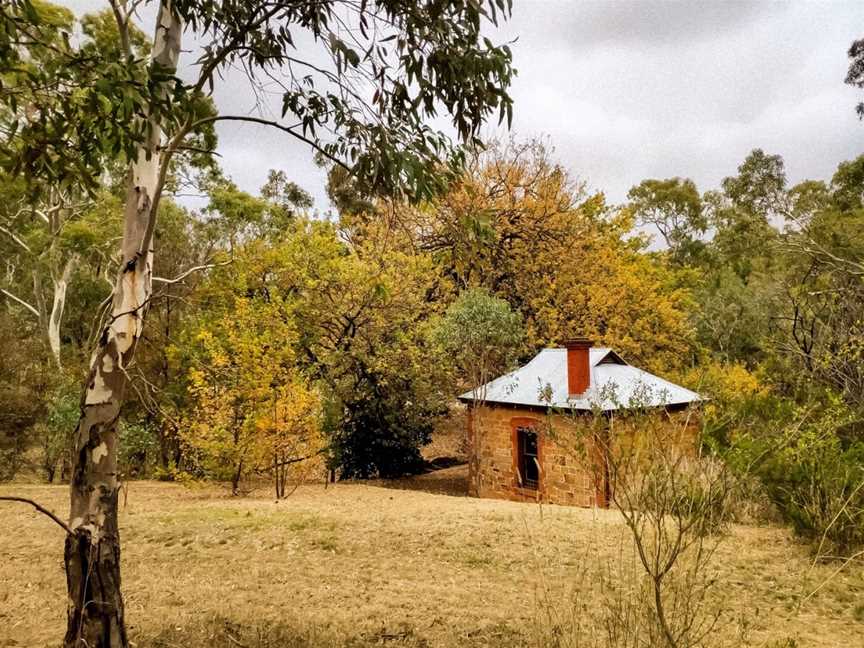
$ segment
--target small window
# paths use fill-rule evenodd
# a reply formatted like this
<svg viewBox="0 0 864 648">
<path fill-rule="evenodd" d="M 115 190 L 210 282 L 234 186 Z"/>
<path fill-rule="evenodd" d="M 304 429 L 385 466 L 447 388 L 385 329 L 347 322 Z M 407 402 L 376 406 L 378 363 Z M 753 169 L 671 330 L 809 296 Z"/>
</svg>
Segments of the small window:
<svg viewBox="0 0 864 648">
<path fill-rule="evenodd" d="M 519 478 L 522 488 L 538 489 L 539 479 L 538 440 L 537 434 L 533 429 L 525 427 L 519 427 L 517 430 L 517 450 Z"/>
</svg>

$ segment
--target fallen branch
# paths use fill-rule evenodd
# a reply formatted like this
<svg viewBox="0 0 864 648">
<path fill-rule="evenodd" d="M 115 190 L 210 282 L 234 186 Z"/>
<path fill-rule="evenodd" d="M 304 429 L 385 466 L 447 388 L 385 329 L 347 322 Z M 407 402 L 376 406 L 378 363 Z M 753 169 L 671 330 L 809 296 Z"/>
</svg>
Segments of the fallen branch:
<svg viewBox="0 0 864 648">
<path fill-rule="evenodd" d="M 23 503 L 31 505 L 37 510 L 50 518 L 65 530 L 65 532 L 70 535 L 75 535 L 75 532 L 63 521 L 50 511 L 31 499 L 21 497 L 9 496 L 0 496 L 0 501 L 10 501 Z"/>
<path fill-rule="evenodd" d="M 241 648 L 247 648 L 246 644 L 242 643 L 231 635 L 230 632 L 226 631 L 225 635 L 232 643 Z"/>
<path fill-rule="evenodd" d="M 861 557 L 864 556 L 864 550 L 861 550 L 845 559 L 843 563 L 827 578 L 823 580 L 821 584 L 801 599 L 798 605 L 799 609 L 805 602 L 816 594 L 833 580 L 833 578 L 842 572 L 848 564 Z"/>
</svg>

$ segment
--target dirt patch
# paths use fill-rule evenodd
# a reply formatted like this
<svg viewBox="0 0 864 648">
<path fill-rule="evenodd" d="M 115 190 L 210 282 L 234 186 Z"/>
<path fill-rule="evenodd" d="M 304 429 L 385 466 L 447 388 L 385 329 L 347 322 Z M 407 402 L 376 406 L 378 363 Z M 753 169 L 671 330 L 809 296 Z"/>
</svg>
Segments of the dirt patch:
<svg viewBox="0 0 864 648">
<path fill-rule="evenodd" d="M 410 490 L 443 495 L 462 497 L 467 497 L 468 491 L 468 464 L 461 464 L 452 467 L 433 470 L 424 474 L 393 480 L 377 480 L 369 483 L 373 485 L 402 490 Z"/>
</svg>

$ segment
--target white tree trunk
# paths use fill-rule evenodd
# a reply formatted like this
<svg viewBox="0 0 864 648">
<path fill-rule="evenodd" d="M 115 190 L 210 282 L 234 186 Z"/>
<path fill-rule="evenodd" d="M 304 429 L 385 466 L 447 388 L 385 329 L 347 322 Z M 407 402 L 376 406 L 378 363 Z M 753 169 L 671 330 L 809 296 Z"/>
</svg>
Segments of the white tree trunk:
<svg viewBox="0 0 864 648">
<path fill-rule="evenodd" d="M 53 278 L 53 297 L 52 310 L 47 325 L 47 331 L 49 346 L 58 368 L 62 367 L 60 349 L 60 330 L 64 310 L 69 279 L 78 259 L 77 255 L 73 254 L 67 261 L 59 278 Z"/>
<path fill-rule="evenodd" d="M 70 524 L 73 534 L 67 537 L 65 555 L 69 598 L 68 621 L 65 646 L 79 648 L 124 648 L 128 646 L 120 584 L 120 544 L 117 521 L 118 467 L 117 454 L 118 446 L 117 423 L 127 382 L 126 372 L 143 329 L 143 323 L 152 288 L 152 236 L 156 215 L 153 208 L 159 186 L 161 123 L 151 118 L 148 138 L 140 147 L 137 159 L 130 167 L 124 214 L 124 232 L 122 244 L 122 264 L 115 282 L 111 317 L 101 334 L 91 358 L 90 369 L 75 437 L 75 457 L 70 489 Z M 163 0 L 160 5 L 154 38 L 152 69 L 174 73 L 179 55 L 182 25 L 171 9 L 170 0 Z"/>
</svg>

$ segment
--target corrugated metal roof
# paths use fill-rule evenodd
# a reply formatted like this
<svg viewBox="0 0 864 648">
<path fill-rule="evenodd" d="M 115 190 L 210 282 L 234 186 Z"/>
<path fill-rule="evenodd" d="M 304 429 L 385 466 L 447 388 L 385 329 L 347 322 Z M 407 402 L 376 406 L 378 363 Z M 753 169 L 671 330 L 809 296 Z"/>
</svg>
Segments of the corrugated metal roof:
<svg viewBox="0 0 864 648">
<path fill-rule="evenodd" d="M 650 407 L 687 404 L 701 400 L 698 394 L 626 363 L 613 350 L 606 348 L 591 348 L 589 353 L 591 384 L 584 394 L 568 399 L 567 376 L 567 349 L 543 349 L 525 366 L 485 384 L 485 398 L 481 396 L 486 402 L 533 406 L 548 406 L 581 410 L 599 409 L 606 412 L 635 406 Z M 469 391 L 459 396 L 460 400 L 472 402 L 474 395 Z"/>
</svg>

